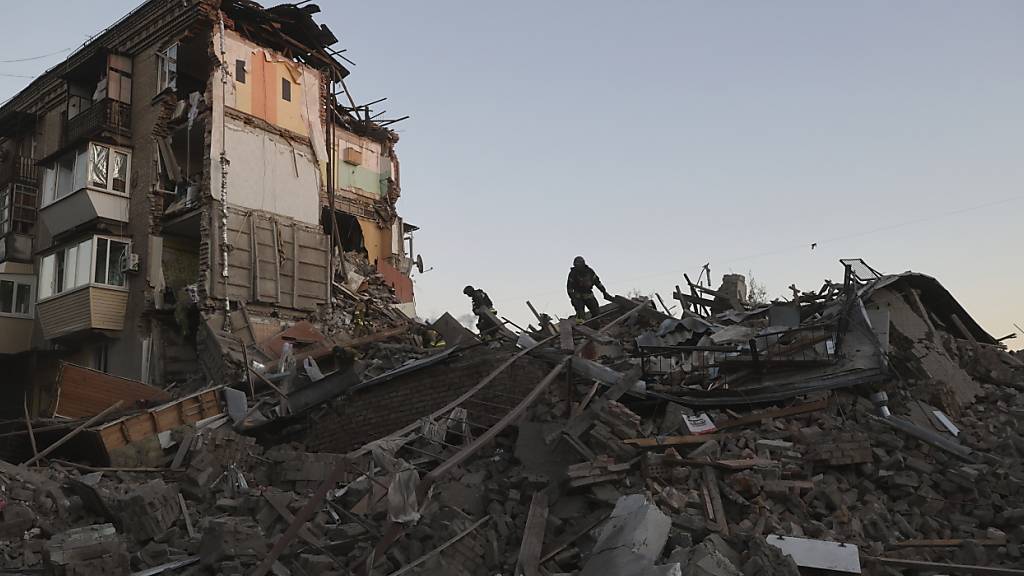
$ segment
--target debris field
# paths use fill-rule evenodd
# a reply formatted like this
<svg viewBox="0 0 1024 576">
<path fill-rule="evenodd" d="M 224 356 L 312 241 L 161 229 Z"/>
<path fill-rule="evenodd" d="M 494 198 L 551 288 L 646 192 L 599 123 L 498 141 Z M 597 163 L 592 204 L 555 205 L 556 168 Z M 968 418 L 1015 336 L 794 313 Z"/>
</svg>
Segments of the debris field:
<svg viewBox="0 0 1024 576">
<path fill-rule="evenodd" d="M 585 323 L 538 314 L 539 327 L 504 328 L 485 342 L 447 316 L 429 326 L 397 314 L 383 279 L 351 259 L 347 285 L 335 284 L 333 304 L 261 342 L 225 349 L 235 369 L 197 389 L 167 391 L 67 364 L 62 367 L 54 417 L 11 420 L 0 427 L 0 564 L 2 573 L 77 575 L 163 574 L 286 575 L 578 575 L 1024 574 L 1024 398 L 1024 359 L 981 328 L 937 280 L 919 273 L 882 275 L 858 260 L 842 261 L 843 280 L 769 304 L 748 302 L 744 277 L 728 274 L 718 288 L 691 283 L 676 289 L 674 309 L 663 302 L 615 296 Z"/>
</svg>

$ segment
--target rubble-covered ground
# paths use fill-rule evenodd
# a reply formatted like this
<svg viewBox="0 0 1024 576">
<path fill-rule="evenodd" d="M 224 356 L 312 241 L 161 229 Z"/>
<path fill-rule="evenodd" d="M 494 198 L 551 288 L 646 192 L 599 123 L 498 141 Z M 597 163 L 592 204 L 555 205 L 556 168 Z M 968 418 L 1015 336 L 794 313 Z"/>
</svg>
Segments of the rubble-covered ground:
<svg viewBox="0 0 1024 576">
<path fill-rule="evenodd" d="M 844 282 L 765 306 L 747 303 L 741 279 L 731 278 L 716 290 L 700 286 L 676 297 L 688 309 L 671 317 L 648 302 L 617 297 L 587 323 L 564 322 L 491 342 L 460 344 L 458 355 L 502 352 L 511 366 L 527 360 L 544 364 L 548 377 L 523 384 L 524 394 L 495 388 L 487 375 L 472 389 L 393 434 L 345 454 L 309 453 L 302 444 L 252 436 L 251 418 L 222 416 L 175 429 L 151 467 L 92 466 L 66 456 L 35 467 L 1 463 L 0 572 L 34 574 L 431 574 L 727 575 L 849 573 L 880 574 L 1024 573 L 1024 398 L 1024 362 L 976 325 L 939 283 L 925 276 L 860 274 L 848 263 Z M 331 343 L 348 342 L 363 382 L 443 352 L 410 338 L 424 326 L 389 338 L 371 338 L 398 326 L 382 292 L 366 300 L 340 295 L 336 309 L 312 320 Z M 324 380 L 293 380 L 285 397 L 299 392 Z M 348 402 L 351 392 L 340 388 L 320 405 Z M 364 319 L 356 323 L 355 301 L 373 304 Z M 266 387 L 245 405 L 282 395 Z M 262 427 L 281 415 L 264 410 Z M 344 291 L 365 295 L 371 282 Z"/>
</svg>

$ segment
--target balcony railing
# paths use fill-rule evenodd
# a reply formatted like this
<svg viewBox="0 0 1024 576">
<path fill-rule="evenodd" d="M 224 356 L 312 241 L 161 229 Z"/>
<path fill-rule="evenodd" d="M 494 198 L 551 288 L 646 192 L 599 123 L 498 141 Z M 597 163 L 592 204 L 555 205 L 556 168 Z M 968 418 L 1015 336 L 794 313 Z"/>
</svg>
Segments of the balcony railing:
<svg viewBox="0 0 1024 576">
<path fill-rule="evenodd" d="M 0 164 L 0 187 L 9 183 L 19 183 L 29 185 L 35 185 L 38 183 L 40 170 L 35 164 L 35 159 L 23 156 L 16 155 L 10 158 L 6 161 Z"/>
<path fill-rule="evenodd" d="M 104 132 L 125 135 L 130 134 L 131 124 L 130 105 L 108 98 L 96 102 L 92 106 L 66 121 L 65 125 L 63 146 L 68 146 L 93 137 Z"/>
</svg>

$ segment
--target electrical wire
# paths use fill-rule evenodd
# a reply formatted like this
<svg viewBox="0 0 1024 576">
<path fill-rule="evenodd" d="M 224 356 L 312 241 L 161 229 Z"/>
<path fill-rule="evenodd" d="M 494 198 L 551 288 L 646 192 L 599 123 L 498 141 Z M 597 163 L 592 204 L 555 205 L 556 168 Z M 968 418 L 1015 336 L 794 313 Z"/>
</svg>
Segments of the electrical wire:
<svg viewBox="0 0 1024 576">
<path fill-rule="evenodd" d="M 23 58 L 16 59 L 0 60 L 0 64 L 15 63 L 32 61 L 39 60 L 60 54 L 70 51 L 73 48 L 65 48 L 60 50 L 38 56 Z"/>
</svg>

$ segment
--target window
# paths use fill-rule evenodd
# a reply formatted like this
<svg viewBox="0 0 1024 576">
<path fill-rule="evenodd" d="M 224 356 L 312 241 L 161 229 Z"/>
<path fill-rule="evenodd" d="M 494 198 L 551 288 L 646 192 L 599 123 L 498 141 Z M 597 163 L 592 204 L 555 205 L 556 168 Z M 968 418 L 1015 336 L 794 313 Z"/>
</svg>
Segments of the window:
<svg viewBox="0 0 1024 576">
<path fill-rule="evenodd" d="M 101 237 L 97 239 L 97 252 L 95 264 L 95 283 L 116 286 L 125 286 L 126 282 L 125 271 L 128 255 L 128 242 Z"/>
<path fill-rule="evenodd" d="M 124 269 L 130 254 L 128 241 L 112 238 L 97 236 L 72 244 L 42 258 L 40 262 L 39 275 L 39 299 L 43 299 L 87 285 L 94 284 L 125 287 L 128 283 Z"/>
<path fill-rule="evenodd" d="M 288 79 L 282 78 L 282 99 L 286 101 L 291 101 L 291 84 Z"/>
<path fill-rule="evenodd" d="M 86 187 L 116 193 L 127 194 L 129 186 L 128 176 L 130 169 L 130 152 L 95 143 L 91 143 L 79 149 L 59 158 L 54 165 L 44 169 L 42 184 L 42 206 L 48 205 Z M 34 206 L 34 191 L 31 200 Z"/>
<path fill-rule="evenodd" d="M 0 235 L 3 235 L 10 231 L 12 227 L 12 203 L 13 199 L 11 193 L 12 187 L 7 187 L 0 196 Z"/>
<path fill-rule="evenodd" d="M 32 305 L 32 281 L 31 277 L 5 275 L 0 277 L 0 315 L 8 315 L 26 317 L 31 317 Z"/>
<path fill-rule="evenodd" d="M 235 78 L 238 83 L 245 84 L 246 82 L 246 69 L 245 67 L 246 61 L 241 59 L 237 59 L 235 65 L 236 63 L 235 72 Z"/>
<path fill-rule="evenodd" d="M 171 45 L 163 51 L 157 54 L 158 76 L 158 81 L 157 92 L 160 93 L 167 89 L 176 90 L 177 78 L 177 62 L 178 44 L 176 43 Z"/>
</svg>

